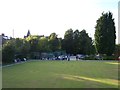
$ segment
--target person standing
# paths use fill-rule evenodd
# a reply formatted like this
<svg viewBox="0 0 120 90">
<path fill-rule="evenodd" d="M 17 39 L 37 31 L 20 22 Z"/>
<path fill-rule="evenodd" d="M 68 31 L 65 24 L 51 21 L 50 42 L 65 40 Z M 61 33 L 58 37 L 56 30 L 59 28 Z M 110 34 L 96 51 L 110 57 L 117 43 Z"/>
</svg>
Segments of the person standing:
<svg viewBox="0 0 120 90">
<path fill-rule="evenodd" d="M 78 56 L 76 54 L 76 61 L 78 61 Z"/>
<path fill-rule="evenodd" d="M 68 61 L 70 61 L 70 56 L 68 56 Z"/>
</svg>

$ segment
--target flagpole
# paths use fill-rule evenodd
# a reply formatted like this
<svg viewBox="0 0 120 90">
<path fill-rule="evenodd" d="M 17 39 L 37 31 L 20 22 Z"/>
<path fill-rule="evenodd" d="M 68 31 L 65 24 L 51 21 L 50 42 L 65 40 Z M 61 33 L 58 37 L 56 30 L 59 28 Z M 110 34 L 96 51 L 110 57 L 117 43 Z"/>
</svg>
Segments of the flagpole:
<svg viewBox="0 0 120 90">
<path fill-rule="evenodd" d="M 14 37 L 14 28 L 13 30 L 13 39 Z"/>
</svg>

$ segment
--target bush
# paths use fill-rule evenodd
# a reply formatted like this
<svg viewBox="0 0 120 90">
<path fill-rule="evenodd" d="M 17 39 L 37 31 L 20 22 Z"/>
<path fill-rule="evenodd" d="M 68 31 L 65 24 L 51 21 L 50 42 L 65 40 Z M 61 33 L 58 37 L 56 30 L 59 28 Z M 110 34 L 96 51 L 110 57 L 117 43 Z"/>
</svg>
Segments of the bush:
<svg viewBox="0 0 120 90">
<path fill-rule="evenodd" d="M 84 60 L 95 60 L 97 59 L 93 56 L 95 55 L 90 55 L 92 56 L 85 57 Z"/>
<path fill-rule="evenodd" d="M 4 43 L 2 50 L 2 62 L 5 63 L 12 63 L 14 59 L 15 51 L 15 49 L 13 45 L 11 45 L 13 44 L 9 42 L 5 44 Z"/>
<path fill-rule="evenodd" d="M 103 60 L 115 60 L 115 56 L 105 56 L 104 55 Z"/>
</svg>

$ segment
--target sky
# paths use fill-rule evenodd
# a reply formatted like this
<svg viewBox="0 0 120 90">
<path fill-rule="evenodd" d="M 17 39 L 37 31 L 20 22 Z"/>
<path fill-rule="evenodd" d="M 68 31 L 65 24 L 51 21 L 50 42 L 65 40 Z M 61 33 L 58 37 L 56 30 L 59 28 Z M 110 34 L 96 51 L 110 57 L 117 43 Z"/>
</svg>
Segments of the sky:
<svg viewBox="0 0 120 90">
<path fill-rule="evenodd" d="M 13 37 L 13 29 L 14 31 L 14 37 L 17 37 L 23 38 L 27 33 L 28 29 L 29 29 L 32 35 L 43 35 L 48 36 L 52 33 L 55 32 L 58 36 L 63 38 L 64 36 L 65 31 L 66 31 L 71 28 L 75 31 L 77 29 L 80 31 L 84 29 L 86 30 L 86 31 L 89 35 L 91 37 L 94 39 L 94 35 L 95 31 L 96 20 L 100 17 L 102 12 L 104 11 L 105 13 L 109 11 L 113 12 L 113 16 L 115 23 L 117 35 L 118 35 L 118 1 L 120 0 L 0 0 L 0 34 L 3 33 L 8 36 L 9 36 Z"/>
</svg>

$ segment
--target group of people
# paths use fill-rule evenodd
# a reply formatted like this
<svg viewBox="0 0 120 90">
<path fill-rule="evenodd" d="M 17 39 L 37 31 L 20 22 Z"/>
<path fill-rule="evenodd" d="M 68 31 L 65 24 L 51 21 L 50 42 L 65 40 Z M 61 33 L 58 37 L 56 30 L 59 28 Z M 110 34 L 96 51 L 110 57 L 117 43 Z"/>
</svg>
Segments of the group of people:
<svg viewBox="0 0 120 90">
<path fill-rule="evenodd" d="M 70 61 L 70 56 L 59 56 L 57 57 L 50 57 L 52 58 L 48 57 L 40 58 L 40 60 L 66 60 Z"/>
<path fill-rule="evenodd" d="M 27 61 L 27 59 L 25 58 L 22 59 L 18 58 L 14 60 L 15 63 L 23 61 Z"/>
</svg>

